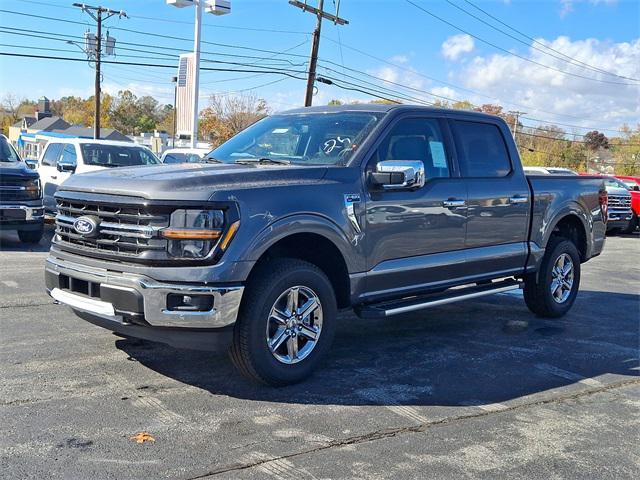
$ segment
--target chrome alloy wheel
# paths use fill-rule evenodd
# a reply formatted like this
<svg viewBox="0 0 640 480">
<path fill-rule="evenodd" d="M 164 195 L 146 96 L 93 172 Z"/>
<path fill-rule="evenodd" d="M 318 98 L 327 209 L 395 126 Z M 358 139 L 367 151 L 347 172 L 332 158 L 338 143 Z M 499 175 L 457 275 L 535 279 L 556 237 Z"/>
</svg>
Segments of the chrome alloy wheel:
<svg viewBox="0 0 640 480">
<path fill-rule="evenodd" d="M 563 253 L 555 261 L 552 271 L 552 281 L 550 287 L 551 294 L 555 302 L 560 303 L 564 303 L 570 296 L 574 280 L 574 264 L 569 254 Z"/>
<path fill-rule="evenodd" d="M 316 293 L 308 287 L 296 286 L 288 289 L 280 295 L 272 307 L 268 318 L 266 330 L 266 339 L 268 347 L 273 356 L 279 361 L 286 364 L 294 364 L 306 358 L 316 346 L 321 333 L 323 317 L 320 300 Z"/>
</svg>

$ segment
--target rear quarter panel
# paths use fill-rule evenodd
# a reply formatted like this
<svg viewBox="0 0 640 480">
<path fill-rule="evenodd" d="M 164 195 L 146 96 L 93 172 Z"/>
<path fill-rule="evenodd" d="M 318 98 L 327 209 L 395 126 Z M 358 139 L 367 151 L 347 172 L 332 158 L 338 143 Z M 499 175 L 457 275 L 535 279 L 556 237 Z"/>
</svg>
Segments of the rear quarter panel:
<svg viewBox="0 0 640 480">
<path fill-rule="evenodd" d="M 603 216 L 599 202 L 599 192 L 604 189 L 604 181 L 599 177 L 571 176 L 531 175 L 527 177 L 532 188 L 534 201 L 532 208 L 530 239 L 532 243 L 532 253 L 535 261 L 539 261 L 544 253 L 544 249 L 552 233 L 558 222 L 568 215 L 574 215 L 580 220 L 585 230 L 587 242 L 586 259 L 599 254 L 604 246 L 606 226 L 606 220 Z"/>
</svg>

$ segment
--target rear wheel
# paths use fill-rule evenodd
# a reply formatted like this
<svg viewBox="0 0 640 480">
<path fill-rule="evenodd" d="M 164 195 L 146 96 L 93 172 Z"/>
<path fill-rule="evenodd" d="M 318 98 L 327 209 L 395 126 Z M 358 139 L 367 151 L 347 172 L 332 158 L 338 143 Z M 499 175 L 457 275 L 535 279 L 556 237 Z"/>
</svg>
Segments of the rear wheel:
<svg viewBox="0 0 640 480">
<path fill-rule="evenodd" d="M 26 243 L 34 244 L 39 243 L 45 230 L 41 228 L 37 230 L 23 231 L 19 230 L 17 233 L 21 242 Z"/>
<path fill-rule="evenodd" d="M 275 259 L 259 266 L 246 287 L 239 315 L 234 330 L 234 336 L 230 354 L 233 362 L 242 374 L 255 381 L 275 386 L 297 383 L 309 377 L 329 350 L 334 335 L 337 312 L 336 298 L 331 283 L 323 272 L 313 264 L 295 259 Z"/>
<path fill-rule="evenodd" d="M 570 241 L 562 237 L 551 237 L 537 274 L 530 274 L 525 277 L 524 298 L 527 306 L 535 314 L 542 317 L 557 318 L 567 313 L 574 303 L 578 291 L 580 279 L 580 255 L 575 245 Z"/>
</svg>

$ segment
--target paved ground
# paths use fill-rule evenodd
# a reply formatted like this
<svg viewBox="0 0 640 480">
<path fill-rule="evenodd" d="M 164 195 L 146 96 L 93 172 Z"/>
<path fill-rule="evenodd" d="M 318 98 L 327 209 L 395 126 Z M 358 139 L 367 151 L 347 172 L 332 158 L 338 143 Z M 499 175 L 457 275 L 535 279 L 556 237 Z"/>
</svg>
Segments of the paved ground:
<svg viewBox="0 0 640 480">
<path fill-rule="evenodd" d="M 258 388 L 237 376 L 225 356 L 178 350 L 158 344 L 118 338 L 106 331 L 83 322 L 44 294 L 42 271 L 47 244 L 30 251 L 21 246 L 13 234 L 0 233 L 0 361 L 3 365 L 0 392 L 0 477 L 5 478 L 125 479 L 156 478 L 408 478 L 633 478 L 640 468 L 640 385 L 638 360 L 640 307 L 640 241 L 637 236 L 609 238 L 604 255 L 584 265 L 582 289 L 572 313 L 558 321 L 541 320 L 531 315 L 517 295 L 502 295 L 382 321 L 366 321 L 344 314 L 332 354 L 321 371 L 303 385 L 279 389 Z M 129 437 L 141 431 L 149 432 L 156 441 L 136 444 Z"/>
</svg>

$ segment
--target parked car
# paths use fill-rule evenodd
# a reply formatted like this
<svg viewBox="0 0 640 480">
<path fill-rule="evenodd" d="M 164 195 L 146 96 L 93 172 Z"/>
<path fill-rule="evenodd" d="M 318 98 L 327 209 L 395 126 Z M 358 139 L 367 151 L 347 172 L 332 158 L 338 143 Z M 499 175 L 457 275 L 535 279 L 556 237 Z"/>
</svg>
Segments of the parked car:
<svg viewBox="0 0 640 480">
<path fill-rule="evenodd" d="M 37 166 L 43 186 L 44 207 L 47 212 L 55 212 L 56 204 L 53 196 L 61 184 L 73 174 L 78 174 L 116 167 L 159 164 L 160 161 L 149 148 L 130 142 L 73 138 L 49 141 L 42 153 Z"/>
<path fill-rule="evenodd" d="M 578 173 L 572 170 L 567 168 L 555 167 L 532 167 L 527 166 L 523 167 L 525 174 L 530 174 L 532 175 L 537 174 L 560 175 L 578 175 Z"/>
<path fill-rule="evenodd" d="M 177 163 L 197 163 L 202 162 L 211 149 L 195 148 L 175 148 L 173 149 L 169 149 L 164 151 L 161 157 L 161 161 L 168 164 Z"/>
<path fill-rule="evenodd" d="M 123 334 L 190 348 L 230 349 L 232 361 L 249 378 L 275 386 L 306 380 L 329 350 L 338 320 L 338 309 L 351 308 L 362 318 L 383 318 L 444 304 L 522 288 L 528 309 L 543 317 L 560 317 L 569 311 L 578 293 L 581 264 L 601 253 L 605 240 L 606 192 L 601 178 L 540 175 L 525 177 L 509 127 L 501 118 L 480 113 L 402 105 L 350 105 L 298 109 L 262 119 L 208 154 L 209 164 L 174 165 L 96 172 L 69 178 L 56 194 L 58 210 L 56 235 L 46 264 L 46 288 L 50 295 L 89 322 Z M 367 338 L 353 338 L 354 345 Z"/>
<path fill-rule="evenodd" d="M 623 181 L 613 177 L 605 176 L 604 179 L 608 195 L 608 215 L 607 232 L 615 232 L 620 231 L 627 234 L 631 233 L 635 230 L 637 223 L 637 217 L 632 208 L 632 193 L 627 185 Z"/>
<path fill-rule="evenodd" d="M 16 230 L 20 240 L 26 243 L 38 243 L 43 236 L 44 216 L 42 201 L 42 190 L 38 173 L 28 167 L 4 135 L 0 135 L 0 230 Z"/>
<path fill-rule="evenodd" d="M 640 177 L 626 176 L 616 176 L 616 178 L 624 182 L 629 189 L 631 196 L 631 206 L 633 213 L 633 217 L 630 226 L 624 233 L 632 233 L 636 228 L 640 228 Z"/>
</svg>

